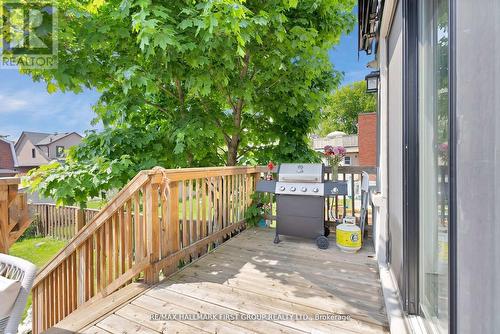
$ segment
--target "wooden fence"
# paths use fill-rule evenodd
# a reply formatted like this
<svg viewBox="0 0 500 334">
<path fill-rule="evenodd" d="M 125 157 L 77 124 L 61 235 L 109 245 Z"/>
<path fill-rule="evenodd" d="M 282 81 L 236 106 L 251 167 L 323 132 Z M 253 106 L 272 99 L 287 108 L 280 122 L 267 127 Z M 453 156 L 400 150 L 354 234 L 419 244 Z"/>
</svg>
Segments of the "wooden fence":
<svg viewBox="0 0 500 334">
<path fill-rule="evenodd" d="M 167 170 L 160 168 L 141 172 L 123 189 L 86 225 L 75 236 L 66 247 L 59 252 L 56 257 L 40 270 L 35 280 L 32 292 L 33 300 L 33 333 L 37 334 L 51 327 L 76 309 L 100 299 L 138 279 L 142 279 L 147 283 L 158 282 L 160 275 L 166 276 L 176 271 L 180 263 L 188 263 L 230 237 L 244 227 L 244 212 L 250 204 L 256 181 L 260 176 L 260 169 L 256 167 L 221 167 L 217 168 L 206 168 Z"/>
<path fill-rule="evenodd" d="M 0 178 L 0 252 L 7 253 L 12 244 L 17 240 L 31 223 L 28 212 L 26 193 L 18 193 L 18 186 L 20 182 L 20 178 Z"/>
<path fill-rule="evenodd" d="M 90 222 L 99 211 L 95 209 L 86 209 L 82 210 L 78 207 L 66 206 L 56 206 L 55 204 L 45 203 L 35 203 L 29 204 L 30 214 L 33 220 L 37 225 L 37 231 L 39 235 L 51 237 L 62 240 L 70 240 L 75 234 L 86 222 Z"/>
</svg>

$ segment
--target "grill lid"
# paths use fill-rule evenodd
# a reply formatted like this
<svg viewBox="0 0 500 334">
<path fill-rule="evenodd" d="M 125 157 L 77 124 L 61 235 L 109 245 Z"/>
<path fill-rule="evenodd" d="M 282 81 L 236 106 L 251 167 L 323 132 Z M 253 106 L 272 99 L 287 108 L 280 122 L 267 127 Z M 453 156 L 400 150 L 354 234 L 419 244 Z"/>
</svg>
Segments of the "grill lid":
<svg viewBox="0 0 500 334">
<path fill-rule="evenodd" d="M 323 165 L 319 163 L 282 163 L 279 168 L 278 180 L 281 182 L 290 182 L 313 183 L 319 183 L 323 182 Z"/>
</svg>

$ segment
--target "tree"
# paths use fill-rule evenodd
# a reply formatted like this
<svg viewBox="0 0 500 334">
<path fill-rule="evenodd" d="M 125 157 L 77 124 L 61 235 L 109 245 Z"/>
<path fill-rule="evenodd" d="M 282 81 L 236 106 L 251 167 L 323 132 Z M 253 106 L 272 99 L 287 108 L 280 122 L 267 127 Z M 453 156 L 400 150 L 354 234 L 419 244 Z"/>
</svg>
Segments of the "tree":
<svg viewBox="0 0 500 334">
<path fill-rule="evenodd" d="M 324 105 L 328 93 L 339 84 L 342 75 L 330 65 L 327 52 L 353 25 L 353 0 L 206 0 L 202 1 L 182 0 L 158 3 L 147 0 L 113 0 L 106 2 L 95 0 L 83 4 L 74 0 L 59 2 L 59 65 L 56 70 L 27 72 L 36 80 L 46 80 L 49 91 L 81 91 L 83 87 L 95 88 L 103 94 L 94 109 L 106 128 L 103 134 L 95 134 L 69 155 L 68 165 L 121 164 L 122 155 L 128 171 L 134 172 L 157 163 L 167 167 L 200 166 L 260 162 L 270 159 L 289 160 L 314 160 L 316 155 L 307 147 L 307 134 L 318 125 L 320 108 Z M 58 195 L 54 186 L 41 181 L 51 177 L 44 170 L 32 173 L 39 190 Z M 151 151 L 114 148 L 115 144 L 136 148 L 134 141 L 144 142 L 141 136 L 154 137 L 150 145 L 161 145 Z M 53 165 L 50 175 L 64 175 L 69 166 Z M 118 171 L 117 179 L 122 182 L 130 176 Z M 60 197 L 69 202 L 77 200 L 72 194 Z M 96 181 L 93 190 L 108 187 Z"/>
<path fill-rule="evenodd" d="M 341 131 L 350 134 L 357 134 L 357 122 L 359 113 L 376 112 L 376 99 L 375 95 L 366 92 L 366 84 L 363 80 L 344 86 L 337 90 L 328 98 L 328 102 L 322 114 L 322 118 L 319 129 L 320 135 L 324 136 L 333 131 Z"/>
</svg>

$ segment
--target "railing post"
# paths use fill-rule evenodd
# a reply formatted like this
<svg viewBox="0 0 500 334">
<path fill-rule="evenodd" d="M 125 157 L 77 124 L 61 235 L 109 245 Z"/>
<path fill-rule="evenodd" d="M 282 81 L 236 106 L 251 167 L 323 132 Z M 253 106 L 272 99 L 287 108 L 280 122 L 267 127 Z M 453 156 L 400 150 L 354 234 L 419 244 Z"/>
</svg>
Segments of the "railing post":
<svg viewBox="0 0 500 334">
<path fill-rule="evenodd" d="M 147 254 L 152 265 L 159 260 L 159 236 L 160 238 L 159 227 L 158 192 L 158 184 L 152 184 L 150 181 L 146 186 L 146 191 L 145 195 L 146 201 L 146 206 L 144 212 L 146 218 L 147 248 Z M 151 284 L 159 281 L 159 273 L 155 271 L 155 267 L 150 265 L 145 274 L 145 282 Z"/>
<path fill-rule="evenodd" d="M 85 211 L 80 208 L 79 208 L 75 210 L 75 235 L 83 228 L 86 223 L 85 220 Z"/>
<path fill-rule="evenodd" d="M 0 185 L 0 253 L 8 253 L 9 245 L 9 216 L 8 189 L 8 185 Z"/>
</svg>

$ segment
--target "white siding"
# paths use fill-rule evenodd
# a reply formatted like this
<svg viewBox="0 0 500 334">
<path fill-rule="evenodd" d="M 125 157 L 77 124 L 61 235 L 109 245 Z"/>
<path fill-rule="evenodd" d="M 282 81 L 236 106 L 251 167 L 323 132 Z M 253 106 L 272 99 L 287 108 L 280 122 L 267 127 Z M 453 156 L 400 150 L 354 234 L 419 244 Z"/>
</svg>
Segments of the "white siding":
<svg viewBox="0 0 500 334">
<path fill-rule="evenodd" d="M 457 272 L 458 277 L 457 302 L 458 333 L 500 333 L 500 143 L 500 19 L 500 2 L 496 0 L 480 0 L 476 1 L 457 1 L 457 52 L 456 90 L 457 136 Z"/>
<path fill-rule="evenodd" d="M 389 235 L 389 260 L 391 269 L 398 280 L 399 287 L 401 290 L 403 279 L 402 267 L 403 265 L 403 204 L 402 200 L 403 160 L 402 150 L 403 144 L 403 133 L 402 135 L 403 122 L 402 85 L 403 87 L 402 74 L 403 39 L 402 32 L 402 10 L 401 2 L 398 3 L 388 40 L 388 110 L 388 173 L 389 177 L 388 182 L 388 203 Z"/>
</svg>

